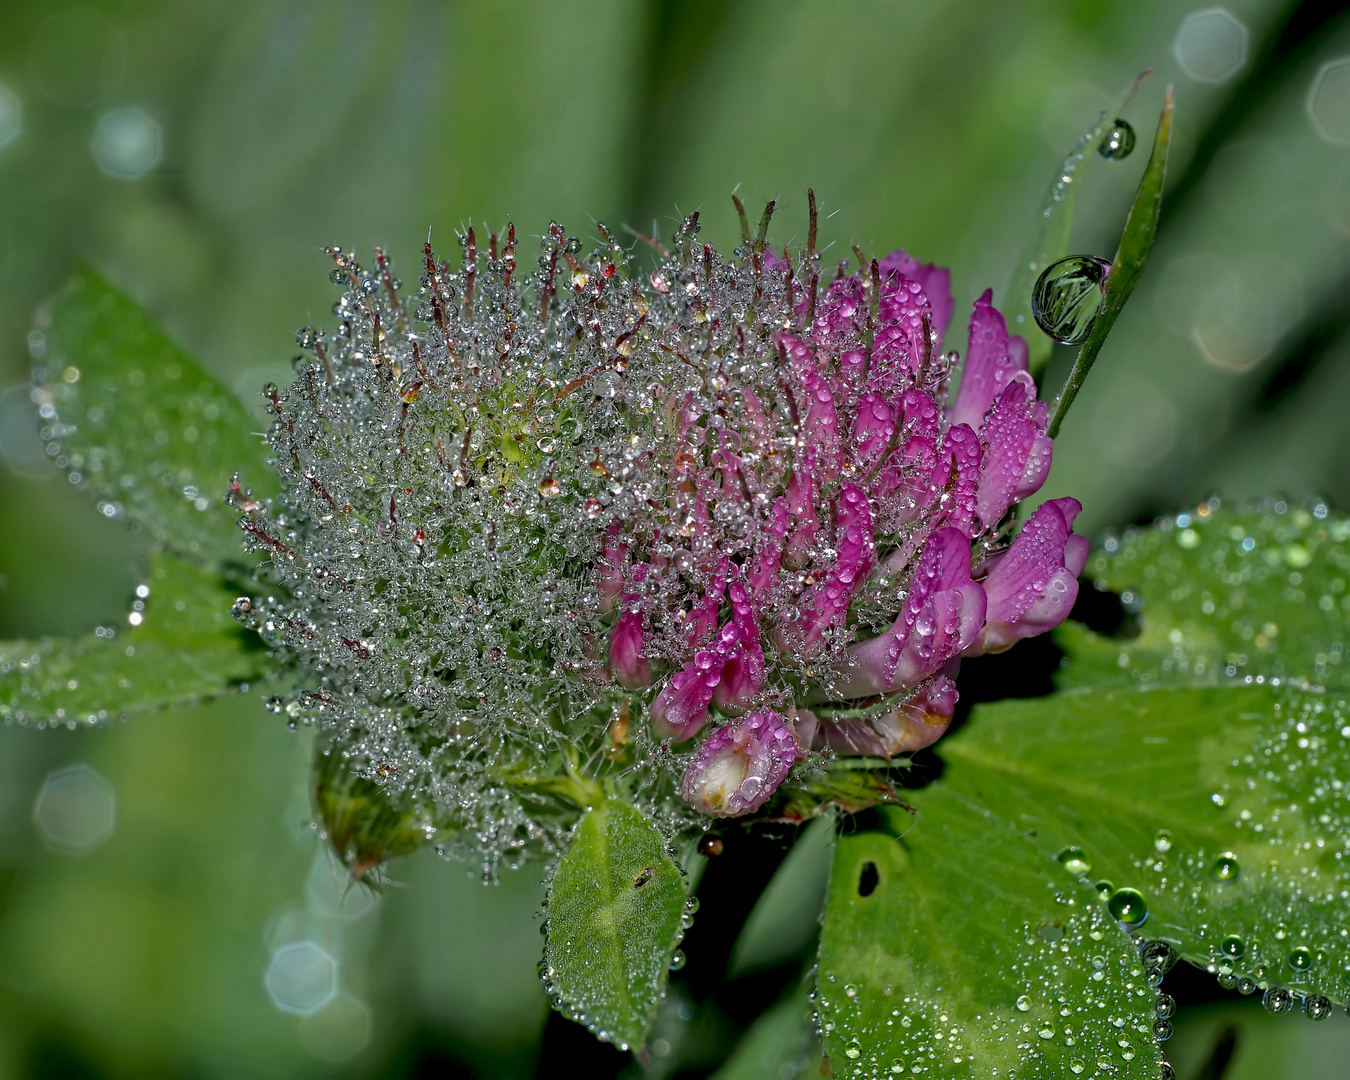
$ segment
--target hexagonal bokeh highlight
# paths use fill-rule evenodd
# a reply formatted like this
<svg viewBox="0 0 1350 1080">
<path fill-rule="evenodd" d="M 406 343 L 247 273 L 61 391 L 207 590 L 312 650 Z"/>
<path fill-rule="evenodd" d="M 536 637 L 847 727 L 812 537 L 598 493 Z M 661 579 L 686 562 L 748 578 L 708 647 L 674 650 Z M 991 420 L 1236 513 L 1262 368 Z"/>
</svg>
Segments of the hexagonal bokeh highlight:
<svg viewBox="0 0 1350 1080">
<path fill-rule="evenodd" d="M 1173 54 L 1185 74 L 1194 81 L 1217 84 L 1229 80 L 1246 64 L 1249 33 L 1244 24 L 1223 7 L 1215 7 L 1191 13 L 1182 21 L 1173 44 Z"/>
<path fill-rule="evenodd" d="M 338 963 L 332 955 L 313 941 L 301 941 L 278 948 L 274 953 L 264 977 L 264 985 L 275 1006 L 282 1011 L 304 1016 L 312 1015 L 333 999 L 338 991 Z"/>
<path fill-rule="evenodd" d="M 79 764 L 54 771 L 46 777 L 34 803 L 33 818 L 35 826 L 43 841 L 50 849 L 74 855 L 86 855 L 107 841 L 113 834 L 115 827 L 116 793 L 110 782 L 88 765 Z"/>
<path fill-rule="evenodd" d="M 162 158 L 162 129 L 157 121 L 140 109 L 125 108 L 107 112 L 99 118 L 91 144 L 91 151 L 97 164 L 106 175 L 123 180 L 137 179 L 155 167 Z"/>
<path fill-rule="evenodd" d="M 358 999 L 345 991 L 337 994 L 326 1006 L 305 1018 L 300 1025 L 301 1042 L 312 1056 L 327 1062 L 340 1063 L 348 1060 L 363 1050 L 370 1041 L 371 1017 L 369 1009 Z"/>
<path fill-rule="evenodd" d="M 20 100 L 16 94 L 7 87 L 0 85 L 0 149 L 17 139 L 22 129 L 22 109 Z"/>
<path fill-rule="evenodd" d="M 1294 267 L 1273 255 L 1253 252 L 1242 258 L 1225 263 L 1220 271 L 1207 280 L 1196 309 L 1193 337 L 1205 359 L 1213 366 L 1237 373 L 1247 372 L 1272 352 L 1286 333 L 1303 317 L 1305 306 L 1302 278 Z"/>
<path fill-rule="evenodd" d="M 1307 108 L 1315 128 L 1324 140 L 1337 146 L 1350 146 L 1350 57 L 1343 57 L 1323 64 L 1313 82 L 1307 103 Z"/>
</svg>

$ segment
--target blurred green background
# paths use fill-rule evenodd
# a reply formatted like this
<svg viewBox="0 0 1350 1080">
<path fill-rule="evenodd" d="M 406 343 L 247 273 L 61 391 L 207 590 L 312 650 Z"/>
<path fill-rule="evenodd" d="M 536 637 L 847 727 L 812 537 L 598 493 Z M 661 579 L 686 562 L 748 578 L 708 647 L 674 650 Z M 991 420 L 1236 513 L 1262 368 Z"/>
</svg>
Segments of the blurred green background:
<svg viewBox="0 0 1350 1080">
<path fill-rule="evenodd" d="M 93 260 L 161 317 L 184 344 L 256 405 L 260 384 L 287 377 L 295 327 L 325 321 L 333 299 L 321 246 L 387 247 L 410 279 L 428 225 L 448 250 L 461 222 L 515 223 L 530 238 L 556 219 L 580 231 L 593 221 L 669 232 L 678 215 L 701 207 L 707 237 L 730 247 L 737 234 L 731 190 L 753 205 L 777 197 L 776 240 L 804 236 L 807 186 L 822 202 L 822 237 L 844 258 L 853 242 L 882 252 L 897 246 L 952 267 L 959 312 L 988 284 L 1000 302 L 1059 160 L 1120 87 L 1146 65 L 1157 71 L 1126 112 L 1146 148 L 1166 83 L 1177 83 L 1176 135 L 1162 228 L 1150 267 L 1064 428 L 1046 494 L 1079 496 L 1090 535 L 1218 493 L 1233 500 L 1274 492 L 1350 507 L 1350 64 L 1350 20 L 1333 4 L 1230 0 L 1221 8 L 1174 0 L 933 0 L 921 2 L 645 0 L 503 2 L 175 0 L 66 5 L 56 0 L 5 0 L 0 22 L 0 635 L 67 633 L 122 619 L 140 565 L 133 537 L 100 517 L 45 461 L 25 388 L 32 312 L 82 257 Z M 0 1076 L 558 1075 L 539 1050 L 548 1011 L 536 979 L 538 872 L 509 873 L 495 889 L 426 852 L 393 868 L 399 884 L 378 901 L 341 890 L 306 820 L 306 744 L 248 697 L 83 734 L 0 729 Z M 1267 1017 L 1250 1002 L 1183 1013 L 1171 1054 L 1186 1077 L 1230 1013 L 1244 1030 L 1230 1077 L 1342 1077 L 1350 1023 Z M 1146 154 L 1097 164 L 1080 199 L 1073 249 L 1110 256 Z M 311 1016 L 281 1010 L 318 985 L 333 996 Z M 801 888 L 817 897 L 821 860 L 804 859 Z"/>
</svg>

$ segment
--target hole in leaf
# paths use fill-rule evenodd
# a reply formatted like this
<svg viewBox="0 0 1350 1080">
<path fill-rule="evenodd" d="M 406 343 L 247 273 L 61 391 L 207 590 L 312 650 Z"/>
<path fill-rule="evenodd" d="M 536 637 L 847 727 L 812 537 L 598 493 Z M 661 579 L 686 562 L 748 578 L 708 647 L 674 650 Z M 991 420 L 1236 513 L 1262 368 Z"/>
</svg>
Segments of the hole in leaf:
<svg viewBox="0 0 1350 1080">
<path fill-rule="evenodd" d="M 640 888 L 650 881 L 655 877 L 655 869 L 651 867 L 645 867 L 635 878 L 633 884 L 633 888 Z"/>
<path fill-rule="evenodd" d="M 858 892 L 861 897 L 870 896 L 875 890 L 879 881 L 879 874 L 875 863 L 869 860 L 861 869 L 858 886 Z"/>
</svg>

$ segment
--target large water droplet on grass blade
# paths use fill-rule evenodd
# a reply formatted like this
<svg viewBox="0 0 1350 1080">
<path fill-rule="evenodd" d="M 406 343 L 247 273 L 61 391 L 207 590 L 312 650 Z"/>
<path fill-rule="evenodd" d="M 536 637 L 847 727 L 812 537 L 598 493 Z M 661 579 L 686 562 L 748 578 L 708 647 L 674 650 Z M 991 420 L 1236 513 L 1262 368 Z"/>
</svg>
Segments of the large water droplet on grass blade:
<svg viewBox="0 0 1350 1080">
<path fill-rule="evenodd" d="M 1076 255 L 1060 259 L 1045 269 L 1037 280 L 1032 295 L 1032 311 L 1037 323 L 1046 335 L 1063 344 L 1079 345 L 1087 340 L 1103 299 L 1105 286 L 1111 267 L 1109 261 L 1091 255 Z"/>
</svg>

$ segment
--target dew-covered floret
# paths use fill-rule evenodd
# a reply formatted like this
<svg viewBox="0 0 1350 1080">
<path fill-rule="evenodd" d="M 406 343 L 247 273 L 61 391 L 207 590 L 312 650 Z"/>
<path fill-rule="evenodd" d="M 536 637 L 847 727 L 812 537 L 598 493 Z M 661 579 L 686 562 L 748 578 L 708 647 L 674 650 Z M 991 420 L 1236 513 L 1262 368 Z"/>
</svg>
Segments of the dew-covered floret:
<svg viewBox="0 0 1350 1080">
<path fill-rule="evenodd" d="M 481 248 L 468 228 L 458 270 L 437 262 L 428 243 L 418 288 L 403 288 L 378 250 L 373 270 L 334 248 L 333 282 L 342 289 L 331 330 L 301 329 L 296 381 L 264 390 L 276 415 L 268 435 L 282 494 L 268 501 L 234 490 L 248 547 L 269 560 L 271 593 L 242 599 L 237 611 L 294 670 L 297 689 L 276 708 L 325 732 L 327 751 L 408 811 L 426 837 L 456 838 L 488 859 L 555 847 L 577 810 L 608 794 L 634 800 L 673 833 L 716 817 L 772 812 L 774 789 L 839 754 L 895 755 L 931 744 L 951 722 L 959 657 L 1000 650 L 1059 623 L 1072 607 L 1086 546 L 1071 530 L 1078 503 L 1060 498 L 1039 508 L 1009 547 L 1011 508 L 1042 485 L 1052 447 L 1022 339 L 1011 336 L 988 291 L 975 302 L 960 393 L 949 393 L 959 355 L 941 349 L 954 306 L 947 272 L 902 253 L 827 268 L 815 246 L 814 202 L 806 246 L 772 250 L 762 229 L 728 257 L 698 239 L 697 214 L 686 220 L 650 270 L 604 230 L 592 251 L 553 224 L 534 268 L 519 269 L 513 227 Z"/>
</svg>

